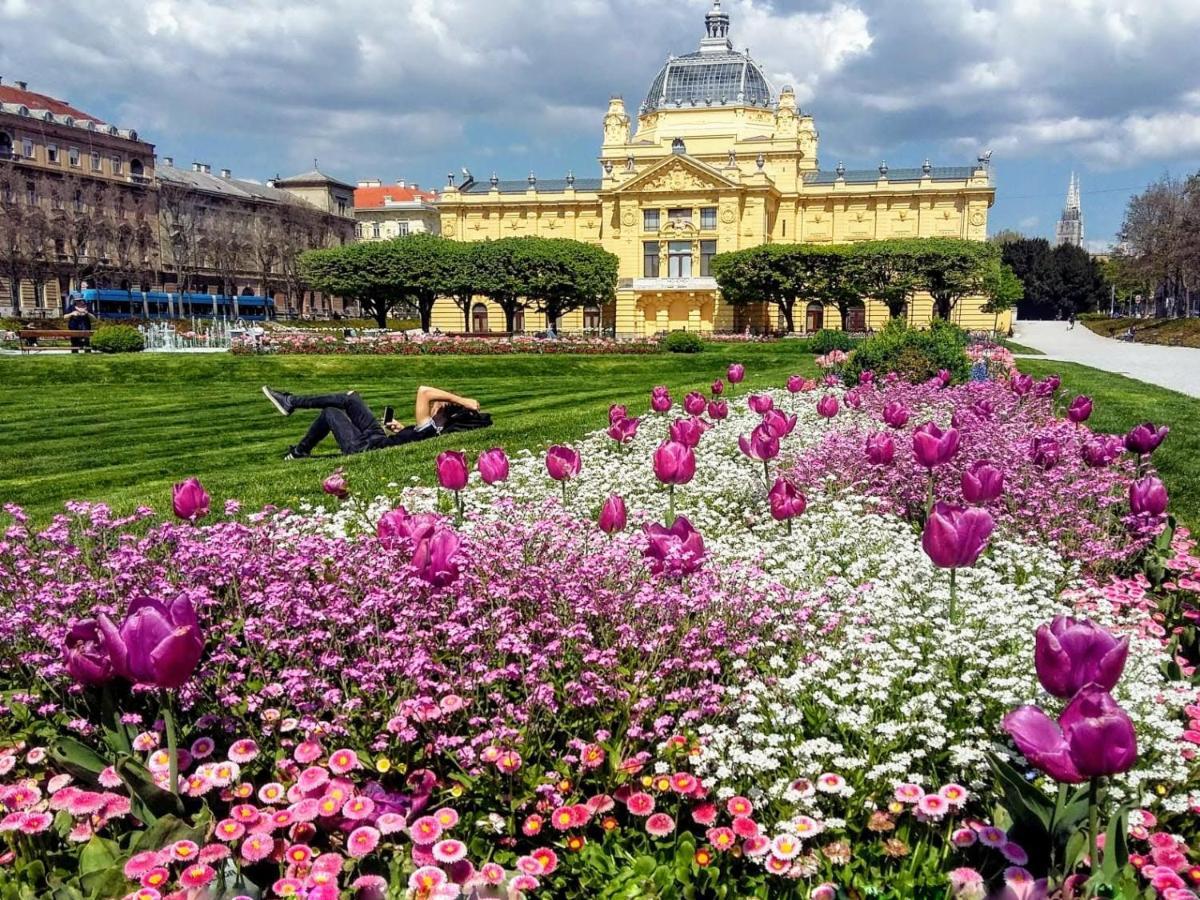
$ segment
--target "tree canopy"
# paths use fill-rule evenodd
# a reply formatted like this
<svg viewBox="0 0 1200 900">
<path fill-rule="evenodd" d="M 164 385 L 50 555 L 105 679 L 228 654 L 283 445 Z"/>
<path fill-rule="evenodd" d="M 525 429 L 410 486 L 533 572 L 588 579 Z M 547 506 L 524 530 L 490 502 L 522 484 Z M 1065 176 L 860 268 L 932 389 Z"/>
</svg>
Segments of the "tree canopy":
<svg viewBox="0 0 1200 900">
<path fill-rule="evenodd" d="M 1064 245 L 1052 248 L 1047 240 L 1037 238 L 1016 240 L 1004 245 L 1001 258 L 1013 271 L 1024 287 L 1024 294 L 1017 306 L 1022 317 L 1032 319 L 1049 319 L 1095 309 L 1100 302 L 1107 300 L 1108 290 L 1101 267 L 1086 250 L 1072 245 Z"/>
</svg>

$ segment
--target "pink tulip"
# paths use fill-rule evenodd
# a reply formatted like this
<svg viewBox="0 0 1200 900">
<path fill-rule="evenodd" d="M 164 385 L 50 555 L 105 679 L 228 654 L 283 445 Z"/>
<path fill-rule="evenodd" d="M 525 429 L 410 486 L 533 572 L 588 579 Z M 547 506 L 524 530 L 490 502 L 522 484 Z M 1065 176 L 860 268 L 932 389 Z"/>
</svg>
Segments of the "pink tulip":
<svg viewBox="0 0 1200 900">
<path fill-rule="evenodd" d="M 910 412 L 903 404 L 893 401 L 884 406 L 882 415 L 883 421 L 890 427 L 896 429 L 903 428 L 910 418 Z"/>
<path fill-rule="evenodd" d="M 346 499 L 349 495 L 348 481 L 343 470 L 339 468 L 324 480 L 322 484 L 324 492 L 342 500 Z"/>
<path fill-rule="evenodd" d="M 751 395 L 747 400 L 749 408 L 757 414 L 762 415 L 774 407 L 773 399 L 768 395 Z"/>
<path fill-rule="evenodd" d="M 490 486 L 507 480 L 510 466 L 508 457 L 502 448 L 493 448 L 481 453 L 477 461 L 477 468 L 484 482 Z"/>
<path fill-rule="evenodd" d="M 610 535 L 625 530 L 627 523 L 627 514 L 626 505 L 622 497 L 613 494 L 605 502 L 602 507 L 599 518 L 599 528 L 605 533 Z"/>
<path fill-rule="evenodd" d="M 971 504 L 985 504 L 999 498 L 1004 492 L 1004 472 L 985 461 L 975 461 L 964 471 L 961 482 L 964 499 Z"/>
<path fill-rule="evenodd" d="M 624 445 L 630 443 L 636 436 L 640 422 L 640 420 L 635 418 L 623 418 L 612 423 L 607 431 L 608 436 L 618 443 Z"/>
<path fill-rule="evenodd" d="M 1137 759 L 1136 733 L 1132 721 L 1106 690 L 1094 683 L 1082 688 L 1063 711 L 1057 723 L 1036 706 L 1023 706 L 1010 712 L 1003 720 L 1003 726 L 1031 765 L 1058 781 L 1066 783 L 1079 783 L 1091 778 L 1121 774 L 1132 768 Z"/>
<path fill-rule="evenodd" d="M 1033 390 L 1034 395 L 1041 398 L 1052 397 L 1061 385 L 1061 379 L 1057 376 L 1052 375 L 1034 385 Z"/>
<path fill-rule="evenodd" d="M 696 462 L 694 452 L 690 447 L 673 440 L 668 440 L 659 445 L 653 456 L 653 466 L 656 476 L 662 483 L 670 485 L 680 485 L 689 483 L 694 478 Z"/>
<path fill-rule="evenodd" d="M 710 401 L 708 405 L 708 416 L 715 421 L 720 421 L 728 418 L 729 412 L 727 401 Z"/>
<path fill-rule="evenodd" d="M 727 372 L 727 380 L 732 384 L 739 384 L 744 380 L 745 374 L 745 369 L 743 365 L 734 363 L 729 366 Z"/>
<path fill-rule="evenodd" d="M 866 443 L 866 456 L 871 463 L 877 465 L 888 465 L 893 462 L 895 454 L 895 444 L 891 435 L 881 432 L 869 434 Z"/>
<path fill-rule="evenodd" d="M 454 558 L 460 547 L 461 540 L 455 532 L 449 529 L 439 529 L 416 543 L 412 560 L 412 565 L 421 579 L 437 587 L 444 587 L 455 581 L 461 572 Z"/>
<path fill-rule="evenodd" d="M 838 402 L 835 396 L 831 394 L 827 394 L 818 401 L 816 409 L 819 415 L 825 418 L 830 419 L 837 415 L 839 408 Z"/>
<path fill-rule="evenodd" d="M 1153 424 L 1148 422 L 1136 426 L 1128 433 L 1125 439 L 1125 447 L 1132 453 L 1140 455 L 1146 455 L 1154 452 L 1162 443 L 1170 431 L 1166 426 L 1156 429 Z"/>
<path fill-rule="evenodd" d="M 859 384 L 864 386 L 868 385 L 872 385 L 875 379 L 875 374 L 873 370 L 865 370 L 859 373 Z"/>
<path fill-rule="evenodd" d="M 768 499 L 772 517 L 777 521 L 786 521 L 801 515 L 805 512 L 807 505 L 806 497 L 791 483 L 782 478 L 778 478 L 768 493 Z"/>
<path fill-rule="evenodd" d="M 609 407 L 609 424 L 611 425 L 628 417 L 628 412 L 626 406 L 622 405 L 614 404 Z"/>
<path fill-rule="evenodd" d="M 791 434 L 797 425 L 798 420 L 796 415 L 787 415 L 776 409 L 770 409 L 763 417 L 761 425 L 771 431 L 776 437 L 781 439 Z"/>
<path fill-rule="evenodd" d="M 1123 449 L 1123 444 L 1120 438 L 1112 436 L 1101 436 L 1089 441 L 1082 447 L 1081 454 L 1086 465 L 1092 468 L 1102 468 L 1106 467 L 1119 457 Z"/>
<path fill-rule="evenodd" d="M 714 397 L 720 396 L 724 391 L 725 387 L 724 383 L 721 379 L 717 379 L 712 384 L 710 389 L 711 393 Z"/>
<path fill-rule="evenodd" d="M 1010 389 L 1019 396 L 1024 396 L 1028 394 L 1032 391 L 1034 382 L 1032 377 L 1028 375 L 1018 373 L 1011 376 L 1010 381 Z"/>
<path fill-rule="evenodd" d="M 836 387 L 840 384 L 840 380 L 838 376 L 832 373 L 824 376 L 822 380 L 822 384 L 827 387 Z"/>
<path fill-rule="evenodd" d="M 203 653 L 204 642 L 192 604 L 186 597 L 178 596 L 169 602 L 147 597 L 137 597 L 130 604 L 125 618 L 119 628 L 103 613 L 98 618 L 97 625 L 114 672 L 134 684 L 152 685 L 163 689 L 178 689 L 191 677 Z"/>
<path fill-rule="evenodd" d="M 173 509 L 176 516 L 182 520 L 194 522 L 208 514 L 210 506 L 210 497 L 197 478 L 193 477 L 174 485 L 172 497 Z"/>
<path fill-rule="evenodd" d="M 1061 457 L 1061 446 L 1054 437 L 1038 436 L 1033 441 L 1031 448 L 1031 459 L 1035 464 L 1044 469 L 1051 469 L 1058 463 Z"/>
<path fill-rule="evenodd" d="M 913 449 L 917 462 L 926 468 L 931 469 L 948 463 L 955 455 L 959 448 L 960 439 L 958 431 L 952 427 L 944 431 L 930 421 L 918 427 L 913 433 Z"/>
<path fill-rule="evenodd" d="M 860 409 L 862 404 L 862 398 L 858 387 L 845 392 L 844 399 L 846 405 L 855 409 Z"/>
<path fill-rule="evenodd" d="M 941 369 L 934 378 L 944 388 L 948 386 L 952 381 L 952 375 L 947 369 Z"/>
<path fill-rule="evenodd" d="M 994 528 L 994 521 L 991 515 L 981 508 L 964 508 L 938 501 L 934 506 L 926 523 L 922 537 L 922 547 L 934 564 L 942 568 L 957 568 L 973 566 L 983 551 Z"/>
<path fill-rule="evenodd" d="M 708 426 L 700 419 L 694 418 L 680 419 L 673 422 L 669 429 L 670 439 L 687 447 L 694 448 L 699 444 L 700 440 Z"/>
<path fill-rule="evenodd" d="M 1125 667 L 1129 646 L 1128 637 L 1117 638 L 1090 620 L 1059 616 L 1051 622 L 1040 627 L 1036 632 L 1035 645 L 1035 668 L 1040 682 L 1049 693 L 1062 699 L 1069 699 L 1085 686 L 1094 684 L 1104 690 L 1111 691 L 1117 683 Z"/>
<path fill-rule="evenodd" d="M 567 446 L 561 445 L 556 445 L 549 448 L 545 460 L 546 469 L 550 477 L 557 481 L 564 482 L 578 475 L 581 470 L 581 459 L 577 451 Z"/>
<path fill-rule="evenodd" d="M 780 448 L 779 438 L 767 427 L 760 425 L 754 429 L 749 438 L 743 435 L 739 437 L 739 446 L 743 454 L 752 459 L 766 461 L 773 459 L 779 454 Z"/>
<path fill-rule="evenodd" d="M 1079 395 L 1072 402 L 1067 410 L 1067 416 L 1070 421 L 1077 424 L 1083 423 L 1089 419 L 1093 410 L 1093 403 L 1090 397 Z"/>
<path fill-rule="evenodd" d="M 644 554 L 653 573 L 659 575 L 665 574 L 678 577 L 692 573 L 699 568 L 705 556 L 705 549 L 702 537 L 694 528 L 686 517 L 680 515 L 669 528 L 656 524 L 648 525 L 645 530 L 650 542 Z"/>
<path fill-rule="evenodd" d="M 706 398 L 701 393 L 693 391 L 688 393 L 685 397 L 683 407 L 686 413 L 691 416 L 698 416 L 704 414 L 707 404 Z"/>
<path fill-rule="evenodd" d="M 444 451 L 436 458 L 436 466 L 437 476 L 441 487 L 447 490 L 456 492 L 464 489 L 468 483 L 469 471 L 466 455 L 463 451 Z"/>
<path fill-rule="evenodd" d="M 87 686 L 101 685 L 110 681 L 115 677 L 110 656 L 104 645 L 103 637 L 95 620 L 88 619 L 77 623 L 69 629 L 63 641 L 63 656 L 66 670 L 69 676 L 80 684 Z"/>
<path fill-rule="evenodd" d="M 664 413 L 670 410 L 672 405 L 672 400 L 668 389 L 664 386 L 658 386 L 653 389 L 651 396 L 651 407 L 655 412 Z"/>
<path fill-rule="evenodd" d="M 381 544 L 387 549 L 392 550 L 396 549 L 406 541 L 415 543 L 428 537 L 441 525 L 442 519 L 434 514 L 410 515 L 405 508 L 401 506 L 384 514 L 377 524 L 377 536 Z"/>
<path fill-rule="evenodd" d="M 796 375 L 791 375 L 787 381 L 787 389 L 790 393 L 794 394 L 802 392 L 805 388 L 806 381 L 803 377 Z"/>
<path fill-rule="evenodd" d="M 1128 495 L 1131 510 L 1134 515 L 1152 517 L 1158 517 L 1164 514 L 1168 505 L 1168 494 L 1162 481 L 1152 476 L 1148 476 L 1130 483 Z"/>
</svg>

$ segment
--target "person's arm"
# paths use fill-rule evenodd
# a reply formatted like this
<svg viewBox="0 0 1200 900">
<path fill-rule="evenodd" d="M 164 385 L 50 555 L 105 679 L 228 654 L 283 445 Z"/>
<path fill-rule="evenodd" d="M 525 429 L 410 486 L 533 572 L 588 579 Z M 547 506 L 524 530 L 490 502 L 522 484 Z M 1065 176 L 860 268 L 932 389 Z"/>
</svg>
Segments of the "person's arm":
<svg viewBox="0 0 1200 900">
<path fill-rule="evenodd" d="M 414 414 L 414 422 L 419 425 L 432 417 L 432 404 L 437 403 L 454 403 L 476 411 L 479 407 L 478 401 L 471 398 L 467 398 L 436 388 L 428 386 L 420 386 L 417 391 Z"/>
</svg>

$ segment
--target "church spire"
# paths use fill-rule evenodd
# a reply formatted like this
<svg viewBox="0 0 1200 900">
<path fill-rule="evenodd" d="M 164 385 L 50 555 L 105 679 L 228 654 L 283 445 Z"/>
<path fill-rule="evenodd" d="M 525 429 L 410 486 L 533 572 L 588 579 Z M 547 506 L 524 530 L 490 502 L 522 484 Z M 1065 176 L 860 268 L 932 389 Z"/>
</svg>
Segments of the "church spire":
<svg viewBox="0 0 1200 900">
<path fill-rule="evenodd" d="M 1072 171 L 1068 188 L 1065 207 L 1056 228 L 1056 246 L 1066 245 L 1083 246 L 1083 219 L 1081 205 L 1080 183 L 1076 174 Z"/>
<path fill-rule="evenodd" d="M 714 0 L 713 7 L 707 14 L 705 19 L 706 27 L 706 36 L 701 43 L 701 52 L 727 52 L 732 50 L 732 45 L 729 39 L 730 23 L 730 16 L 721 8 L 721 0 Z"/>
</svg>

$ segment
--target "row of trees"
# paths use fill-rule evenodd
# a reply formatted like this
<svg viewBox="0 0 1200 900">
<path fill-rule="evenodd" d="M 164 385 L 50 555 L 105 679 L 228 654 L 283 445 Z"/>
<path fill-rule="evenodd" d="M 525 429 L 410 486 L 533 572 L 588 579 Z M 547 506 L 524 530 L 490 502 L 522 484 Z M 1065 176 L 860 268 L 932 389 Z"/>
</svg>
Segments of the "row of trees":
<svg viewBox="0 0 1200 900">
<path fill-rule="evenodd" d="M 457 242 L 421 232 L 389 241 L 362 243 L 304 253 L 299 264 L 304 278 L 316 289 L 357 301 L 364 312 L 385 328 L 389 313 L 400 308 L 418 315 L 422 330 L 430 331 L 433 307 L 438 298 L 452 298 L 463 314 L 464 330 L 470 331 L 472 308 L 478 297 L 488 298 L 504 311 L 507 331 L 513 331 L 517 312 L 527 309 L 542 313 L 550 323 L 571 310 L 606 303 L 614 297 L 618 270 L 618 257 L 594 245 L 568 239 L 521 237 L 482 242 Z"/>
<path fill-rule="evenodd" d="M 1182 179 L 1165 176 L 1129 201 L 1120 234 L 1121 244 L 1110 262 L 1108 275 L 1123 299 L 1139 301 L 1144 311 L 1163 316 L 1186 315 L 1192 311 L 1194 295 L 1200 294 L 1200 172 Z"/>
<path fill-rule="evenodd" d="M 1065 318 L 1071 314 L 1094 310 L 1109 299 L 1109 287 L 1101 263 L 1083 248 L 1067 244 L 1054 247 L 1044 238 L 1028 238 L 1014 232 L 1004 231 L 993 237 L 991 241 L 1001 248 L 1001 259 L 1013 270 L 1024 286 L 1024 296 L 1018 305 L 1019 316 L 1026 319 L 1042 319 Z"/>
<path fill-rule="evenodd" d="M 957 304 L 965 297 L 987 296 L 987 310 L 997 315 L 1020 299 L 1022 287 L 1011 268 L 1002 263 L 998 249 L 982 242 L 945 238 L 890 240 L 839 245 L 771 244 L 720 254 L 714 258 L 711 270 L 727 302 L 736 306 L 767 301 L 777 307 L 787 332 L 794 331 L 796 306 L 814 302 L 837 307 L 845 331 L 851 308 L 869 298 L 886 305 L 892 317 L 902 317 L 919 291 L 931 295 L 936 317 L 949 320 Z"/>
</svg>

